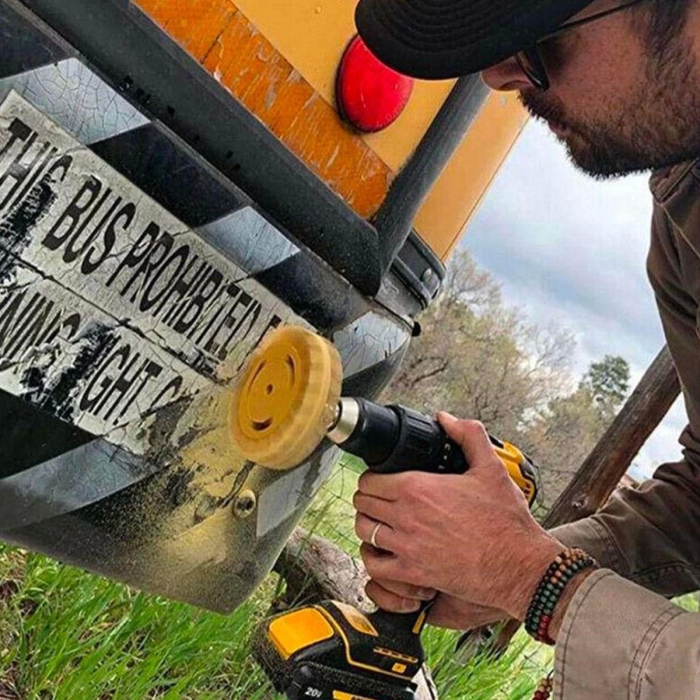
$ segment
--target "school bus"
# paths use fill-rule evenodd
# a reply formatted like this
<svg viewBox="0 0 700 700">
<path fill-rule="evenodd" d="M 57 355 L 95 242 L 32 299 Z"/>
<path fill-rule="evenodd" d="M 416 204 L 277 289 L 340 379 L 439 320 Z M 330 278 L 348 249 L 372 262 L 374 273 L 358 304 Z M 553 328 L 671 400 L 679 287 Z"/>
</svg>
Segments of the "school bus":
<svg viewBox="0 0 700 700">
<path fill-rule="evenodd" d="M 271 327 L 297 323 L 333 341 L 343 358 L 344 394 L 374 398 L 392 377 L 418 328 L 415 317 L 438 293 L 447 260 L 527 118 L 513 97 L 490 95 L 477 77 L 438 82 L 413 81 L 379 65 L 356 37 L 351 0 L 0 0 L 0 409 L 0 538 L 150 591 L 219 611 L 230 611 L 251 593 L 268 571 L 303 512 L 338 460 L 338 449 L 324 443 L 305 463 L 286 471 L 272 471 L 243 459 L 230 444 L 226 415 L 231 388 L 247 359 Z"/>
</svg>

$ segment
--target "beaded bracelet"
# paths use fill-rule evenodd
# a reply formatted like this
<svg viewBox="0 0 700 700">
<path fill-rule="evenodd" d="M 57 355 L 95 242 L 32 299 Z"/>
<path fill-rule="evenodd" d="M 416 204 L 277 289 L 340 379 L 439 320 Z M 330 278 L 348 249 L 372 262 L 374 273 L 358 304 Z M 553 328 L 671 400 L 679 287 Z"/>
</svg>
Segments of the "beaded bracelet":
<svg viewBox="0 0 700 700">
<path fill-rule="evenodd" d="M 538 685 L 532 700 L 549 700 L 553 692 L 553 684 L 552 675 L 550 672 L 550 675 L 542 679 Z"/>
<path fill-rule="evenodd" d="M 555 644 L 549 634 L 549 627 L 557 604 L 568 582 L 577 574 L 584 569 L 597 566 L 597 562 L 580 548 L 565 549 L 551 564 L 542 578 L 531 601 L 525 620 L 525 629 L 536 641 L 551 645 Z"/>
</svg>

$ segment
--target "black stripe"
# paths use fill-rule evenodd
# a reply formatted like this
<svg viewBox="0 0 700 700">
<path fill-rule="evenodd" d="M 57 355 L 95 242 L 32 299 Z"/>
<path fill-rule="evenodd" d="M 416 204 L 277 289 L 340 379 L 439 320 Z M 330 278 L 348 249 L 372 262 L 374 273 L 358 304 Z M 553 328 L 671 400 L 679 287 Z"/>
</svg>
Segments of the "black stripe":
<svg viewBox="0 0 700 700">
<path fill-rule="evenodd" d="M 0 4 L 0 79 L 12 76 L 65 59 L 70 55 L 66 46 L 49 38 L 26 18 L 12 8 L 3 0 Z"/>
<path fill-rule="evenodd" d="M 342 385 L 342 396 L 361 397 L 369 399 L 376 399 L 393 378 L 410 344 L 410 338 L 394 353 L 385 359 L 345 379 Z"/>
<path fill-rule="evenodd" d="M 229 94 L 188 55 L 135 6 L 124 0 L 22 0 L 63 35 L 134 102 L 142 105 L 156 118 L 168 126 L 256 202 L 277 224 L 310 247 L 365 294 L 376 295 L 381 283 L 378 238 L 373 226 L 361 218 L 252 114 Z"/>
<path fill-rule="evenodd" d="M 273 266 L 252 276 L 321 333 L 329 333 L 347 325 L 367 311 L 369 307 L 367 302 L 350 284 L 324 267 L 307 252 L 300 252 Z"/>
<path fill-rule="evenodd" d="M 192 229 L 219 219 L 244 206 L 248 201 L 243 195 L 235 192 L 233 186 L 225 186 L 199 158 L 182 144 L 177 144 L 156 125 L 149 124 L 90 145 L 91 150 Z"/>
<path fill-rule="evenodd" d="M 52 519 L 109 498 L 115 494 L 127 490 L 136 483 L 147 478 L 163 468 L 143 456 L 137 456 L 101 438 L 97 438 L 88 443 L 48 461 L 5 479 L 0 479 L 0 502 L 4 505 L 0 512 L 0 532 L 5 533 L 27 527 L 39 522 Z"/>
<path fill-rule="evenodd" d="M 0 389 L 0 425 L 2 429 L 0 436 L 0 478 L 7 477 L 60 455 L 95 439 L 93 435 L 75 426 L 61 420 L 19 398 Z"/>
</svg>

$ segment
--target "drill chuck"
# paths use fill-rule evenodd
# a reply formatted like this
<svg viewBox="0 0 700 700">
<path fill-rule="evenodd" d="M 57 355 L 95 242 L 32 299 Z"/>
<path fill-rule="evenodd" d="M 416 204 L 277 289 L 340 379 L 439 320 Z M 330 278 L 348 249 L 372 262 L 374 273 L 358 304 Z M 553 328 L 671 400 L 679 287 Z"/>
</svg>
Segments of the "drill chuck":
<svg viewBox="0 0 700 700">
<path fill-rule="evenodd" d="M 467 471 L 468 465 L 461 447 L 449 438 L 437 421 L 430 417 L 399 405 L 381 406 L 365 399 L 343 397 L 338 402 L 334 421 L 327 434 L 328 438 L 347 452 L 361 458 L 372 471 L 379 473 L 393 473 L 414 470 L 445 474 L 460 474 Z M 525 495 L 530 505 L 534 503 L 537 492 L 537 472 L 531 460 L 514 445 L 489 436 L 494 449 L 513 479 Z"/>
<path fill-rule="evenodd" d="M 463 473 L 468 468 L 463 453 L 448 437 L 436 421 L 429 417 L 402 406 L 382 406 L 360 398 L 343 398 L 339 401 L 337 419 L 327 436 L 344 450 L 361 458 L 373 472 L 390 473 L 417 470 L 444 473 Z"/>
</svg>

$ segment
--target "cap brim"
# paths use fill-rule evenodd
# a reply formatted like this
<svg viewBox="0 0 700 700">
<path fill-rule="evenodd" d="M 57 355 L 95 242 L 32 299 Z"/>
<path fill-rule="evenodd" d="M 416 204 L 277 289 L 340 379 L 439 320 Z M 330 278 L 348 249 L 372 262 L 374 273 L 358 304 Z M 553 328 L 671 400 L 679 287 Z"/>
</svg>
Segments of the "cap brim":
<svg viewBox="0 0 700 700">
<path fill-rule="evenodd" d="M 356 10 L 356 22 L 359 33 L 369 48 L 381 61 L 400 73 L 417 78 L 430 79 L 448 79 L 476 73 L 500 62 L 529 46 L 556 28 L 592 2 L 591 0 L 469 0 L 360 0 Z"/>
</svg>

